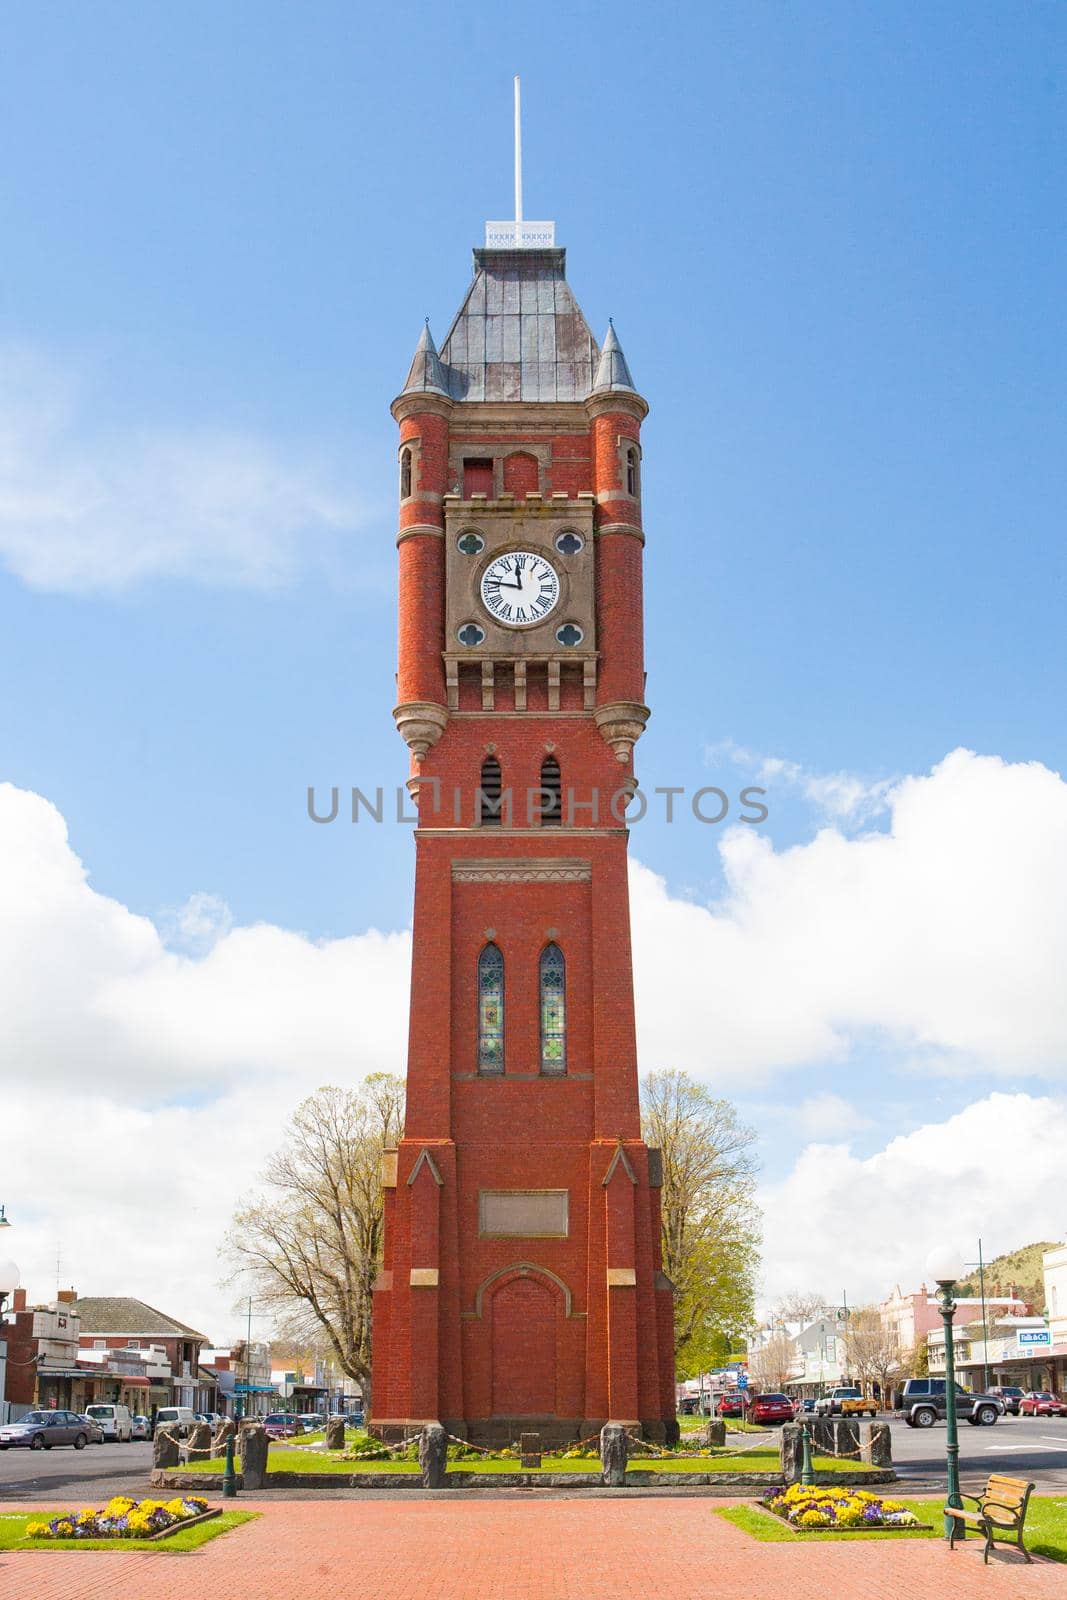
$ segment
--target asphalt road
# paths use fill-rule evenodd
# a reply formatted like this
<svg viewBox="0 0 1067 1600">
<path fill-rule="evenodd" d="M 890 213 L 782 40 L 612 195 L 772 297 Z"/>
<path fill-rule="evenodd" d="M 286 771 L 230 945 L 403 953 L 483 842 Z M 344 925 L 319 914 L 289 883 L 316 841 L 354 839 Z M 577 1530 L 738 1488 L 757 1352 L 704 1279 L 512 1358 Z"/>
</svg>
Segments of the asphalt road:
<svg viewBox="0 0 1067 1600">
<path fill-rule="evenodd" d="M 1067 1491 L 1067 1419 L 1003 1416 L 993 1427 L 974 1427 L 964 1421 L 959 1427 L 960 1470 L 964 1488 L 971 1488 L 994 1471 L 1035 1481 L 1040 1492 Z M 893 1465 L 910 1486 L 917 1489 L 921 1483 L 935 1491 L 945 1487 L 945 1424 L 939 1423 L 923 1431 L 893 1420 Z"/>
<path fill-rule="evenodd" d="M 12 1449 L 0 1453 L 0 1500 L 23 1501 L 39 1496 L 43 1501 L 68 1500 L 73 1504 L 97 1503 L 116 1493 L 145 1493 L 152 1466 L 152 1446 L 146 1443 L 92 1445 L 80 1452 L 61 1446 L 46 1452 Z M 1040 1493 L 1067 1492 L 1067 1420 L 1003 1417 L 992 1428 L 959 1427 L 961 1476 L 965 1489 L 972 1489 L 994 1471 L 1034 1480 Z M 915 1492 L 939 1493 L 945 1489 L 945 1427 L 939 1423 L 929 1430 L 913 1429 L 896 1420 L 892 1422 L 894 1463 L 907 1488 Z M 336 1497 L 351 1498 L 353 1490 L 325 1490 Z M 309 1491 L 277 1491 L 280 1497 L 297 1497 Z M 768 1442 L 777 1441 L 778 1429 L 766 1428 Z"/>
<path fill-rule="evenodd" d="M 82 1452 L 69 1447 L 55 1447 L 47 1451 L 18 1448 L 0 1452 L 0 1500 L 22 1500 L 39 1494 L 46 1499 L 70 1496 L 72 1504 L 94 1503 L 118 1493 L 142 1493 L 146 1490 L 153 1459 L 152 1445 L 144 1440 L 127 1443 L 89 1444 Z"/>
</svg>

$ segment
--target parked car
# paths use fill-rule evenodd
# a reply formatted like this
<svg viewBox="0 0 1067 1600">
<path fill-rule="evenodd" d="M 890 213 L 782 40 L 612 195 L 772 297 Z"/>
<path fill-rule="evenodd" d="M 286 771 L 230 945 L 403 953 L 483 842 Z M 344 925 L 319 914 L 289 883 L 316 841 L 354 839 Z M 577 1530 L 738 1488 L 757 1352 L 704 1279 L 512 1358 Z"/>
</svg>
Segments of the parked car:
<svg viewBox="0 0 1067 1600">
<path fill-rule="evenodd" d="M 1016 1386 L 1005 1386 L 999 1385 L 990 1387 L 989 1393 L 1001 1400 L 1004 1406 L 1005 1412 L 1015 1415 L 1020 1415 L 1020 1404 L 1024 1394 L 1023 1388 Z"/>
<path fill-rule="evenodd" d="M 864 1396 L 861 1388 L 856 1385 L 840 1385 L 832 1388 L 827 1395 L 821 1397 L 815 1401 L 814 1408 L 816 1415 L 827 1417 L 869 1414 L 872 1418 L 878 1415 L 878 1402 L 872 1398 Z"/>
<path fill-rule="evenodd" d="M 1049 1391 L 1033 1391 L 1024 1395 L 1020 1402 L 1019 1411 L 1022 1416 L 1067 1416 L 1067 1400 Z"/>
<path fill-rule="evenodd" d="M 182 1439 L 186 1437 L 196 1422 L 196 1417 L 191 1408 L 180 1406 L 158 1408 L 153 1419 L 153 1435 L 158 1429 L 163 1428 L 177 1438 Z"/>
<path fill-rule="evenodd" d="M 88 1443 L 93 1444 L 104 1444 L 105 1436 L 100 1426 L 93 1419 L 82 1413 L 80 1415 L 85 1425 L 88 1436 Z"/>
<path fill-rule="evenodd" d="M 732 1391 L 724 1391 L 719 1397 L 716 1403 L 715 1410 L 716 1415 L 721 1418 L 730 1417 L 743 1417 L 745 1410 L 745 1398 L 743 1393 L 737 1389 Z"/>
<path fill-rule="evenodd" d="M 221 1414 L 214 1412 L 196 1412 L 194 1415 L 196 1421 L 206 1423 L 211 1427 L 214 1433 L 221 1424 L 223 1419 Z"/>
<path fill-rule="evenodd" d="M 98 1403 L 87 1406 L 85 1414 L 96 1422 L 103 1432 L 106 1439 L 116 1442 L 128 1442 L 132 1437 L 132 1416 L 126 1405 Z"/>
<path fill-rule="evenodd" d="M 314 1433 L 322 1430 L 325 1425 L 325 1420 L 319 1413 L 307 1413 L 299 1415 L 299 1420 L 307 1433 Z"/>
<path fill-rule="evenodd" d="M 79 1414 L 62 1410 L 30 1411 L 20 1421 L 0 1426 L 0 1451 L 16 1446 L 34 1449 L 49 1449 L 55 1446 L 70 1445 L 79 1450 L 84 1448 L 89 1441 L 89 1430 L 83 1417 Z"/>
<path fill-rule="evenodd" d="M 269 1437 L 278 1438 L 299 1437 L 305 1431 L 299 1417 L 295 1414 L 273 1413 L 264 1417 L 263 1424 Z"/>
<path fill-rule="evenodd" d="M 814 1414 L 816 1402 L 811 1396 L 803 1399 L 799 1402 L 798 1411 L 807 1414 Z"/>
<path fill-rule="evenodd" d="M 756 1424 L 790 1422 L 796 1417 L 794 1402 L 783 1393 L 758 1394 L 753 1398 L 749 1411 L 749 1419 Z"/>
<path fill-rule="evenodd" d="M 137 1414 L 132 1417 L 132 1439 L 137 1440 L 152 1440 L 152 1425 L 151 1420 L 148 1416 Z"/>
<path fill-rule="evenodd" d="M 921 1378 L 906 1380 L 901 1397 L 900 1414 L 910 1426 L 927 1428 L 946 1417 L 946 1380 L 942 1378 Z M 992 1394 L 975 1394 L 965 1390 L 957 1383 L 955 1387 L 955 1404 L 958 1418 L 965 1419 L 974 1425 L 993 1425 L 1004 1412 L 1004 1405 L 1000 1398 Z"/>
</svg>

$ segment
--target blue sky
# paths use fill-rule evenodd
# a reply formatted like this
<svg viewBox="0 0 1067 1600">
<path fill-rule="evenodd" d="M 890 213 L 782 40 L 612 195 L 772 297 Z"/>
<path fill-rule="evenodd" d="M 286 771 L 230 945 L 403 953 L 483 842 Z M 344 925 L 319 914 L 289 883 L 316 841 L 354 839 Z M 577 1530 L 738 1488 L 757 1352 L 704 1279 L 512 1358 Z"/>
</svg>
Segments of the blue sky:
<svg viewBox="0 0 1067 1600">
<path fill-rule="evenodd" d="M 0 91 L 5 166 L 0 184 L 0 461 L 10 482 L 0 502 L 0 776 L 55 803 L 97 892 L 163 924 L 198 891 L 226 902 L 235 924 L 269 923 L 322 940 L 407 927 L 412 885 L 409 829 L 314 828 L 305 817 L 306 786 L 399 784 L 406 754 L 393 729 L 395 428 L 388 411 L 425 315 L 440 339 L 463 295 L 485 218 L 511 215 L 511 74 L 523 73 L 526 215 L 556 219 L 574 292 L 599 337 L 610 313 L 652 413 L 643 433 L 650 727 L 637 753 L 642 785 L 720 783 L 732 793 L 771 769 L 767 843 L 803 849 L 827 822 L 850 838 L 889 826 L 884 785 L 929 772 L 953 749 L 1063 770 L 1064 242 L 1063 119 L 1067 72 L 1067 15 L 1059 4 L 714 4 L 503 7 L 146 3 L 14 5 L 6 12 Z M 995 1058 L 917 1091 L 913 1053 L 866 1034 L 849 1036 L 848 1058 L 904 1131 L 998 1083 Z M 724 890 L 720 829 L 650 820 L 634 830 L 633 852 L 681 898 L 709 904 Z M 839 1087 L 840 1057 L 773 1091 L 784 1104 Z M 769 1131 L 769 1167 L 784 1170 L 797 1141 Z M 864 795 L 851 809 L 832 801 L 837 774 Z M 881 1118 L 854 1137 L 872 1152 L 886 1142 Z M 768 1090 L 744 1082 L 740 1099 L 765 1108 Z"/>
</svg>

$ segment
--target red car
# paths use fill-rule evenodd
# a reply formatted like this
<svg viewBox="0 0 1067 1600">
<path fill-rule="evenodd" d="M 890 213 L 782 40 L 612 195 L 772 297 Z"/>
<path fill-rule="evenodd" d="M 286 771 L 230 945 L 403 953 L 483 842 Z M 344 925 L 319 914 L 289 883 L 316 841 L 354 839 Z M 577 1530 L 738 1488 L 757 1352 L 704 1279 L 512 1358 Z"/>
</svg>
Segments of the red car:
<svg viewBox="0 0 1067 1600">
<path fill-rule="evenodd" d="M 1020 1416 L 1054 1416 L 1067 1417 L 1067 1401 L 1051 1392 L 1030 1392 L 1023 1397 L 1019 1404 Z"/>
<path fill-rule="evenodd" d="M 263 1425 L 269 1437 L 274 1438 L 281 1438 L 298 1437 L 304 1434 L 304 1425 L 296 1414 L 283 1414 L 277 1413 L 268 1415 L 263 1420 Z"/>
<path fill-rule="evenodd" d="M 794 1402 L 785 1395 L 778 1393 L 756 1395 L 753 1399 L 749 1411 L 749 1418 L 754 1424 L 792 1422 L 795 1416 Z"/>
<path fill-rule="evenodd" d="M 743 1417 L 745 1410 L 745 1398 L 742 1392 L 738 1390 L 722 1392 L 715 1406 L 716 1415 L 721 1418 L 730 1417 Z"/>
</svg>

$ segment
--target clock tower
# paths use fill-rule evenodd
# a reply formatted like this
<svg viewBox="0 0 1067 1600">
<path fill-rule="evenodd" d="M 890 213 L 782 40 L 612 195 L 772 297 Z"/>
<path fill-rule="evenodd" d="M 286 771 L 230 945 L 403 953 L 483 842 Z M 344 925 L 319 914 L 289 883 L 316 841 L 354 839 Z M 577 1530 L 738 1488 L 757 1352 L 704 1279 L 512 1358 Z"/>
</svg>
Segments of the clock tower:
<svg viewBox="0 0 1067 1600">
<path fill-rule="evenodd" d="M 389 1435 L 432 1419 L 475 1441 L 509 1442 L 526 1429 L 558 1442 L 589 1436 L 611 1418 L 661 1440 L 675 1425 L 672 1287 L 660 1268 L 660 1155 L 641 1141 L 628 901 L 626 808 L 634 788 L 632 751 L 647 719 L 642 633 L 641 423 L 647 412 L 612 327 L 599 348 L 572 294 L 552 223 L 488 223 L 485 247 L 474 251 L 474 279 L 439 353 L 426 326 L 393 414 L 399 425 L 399 657 L 396 725 L 408 746 L 418 822 L 406 1121 L 403 1139 L 384 1159 L 385 1259 L 374 1293 L 372 1425 Z"/>
</svg>

